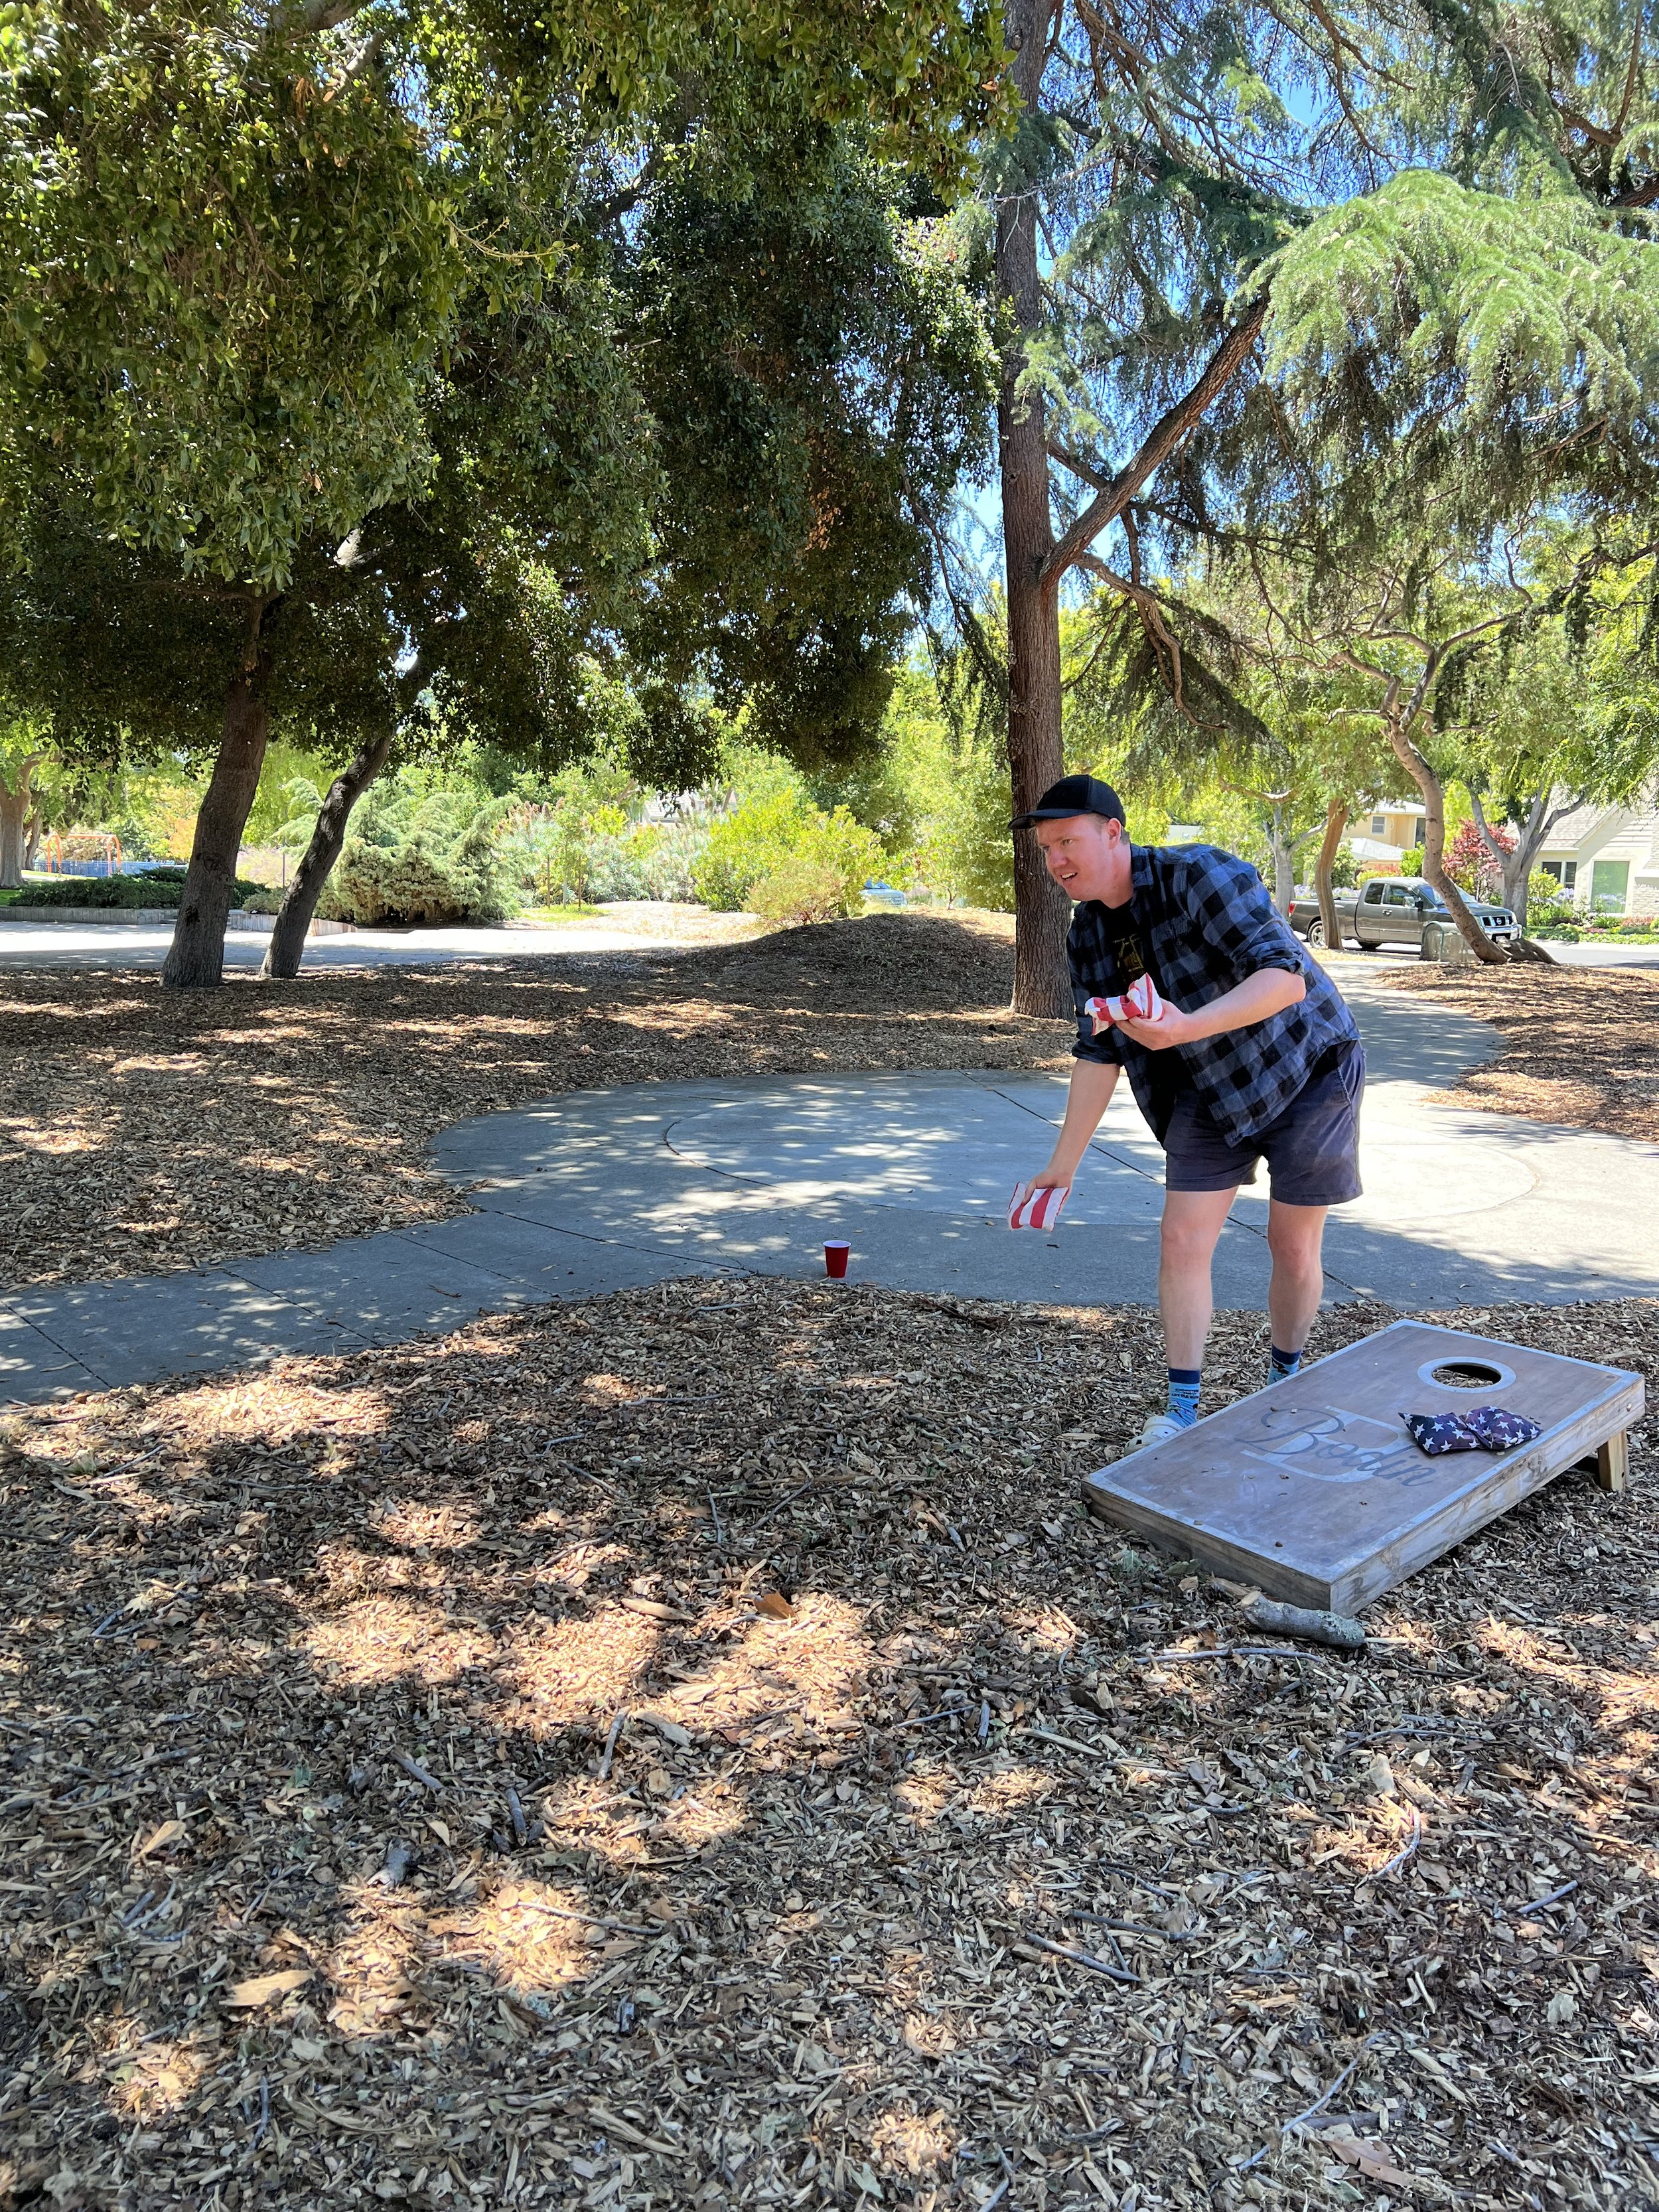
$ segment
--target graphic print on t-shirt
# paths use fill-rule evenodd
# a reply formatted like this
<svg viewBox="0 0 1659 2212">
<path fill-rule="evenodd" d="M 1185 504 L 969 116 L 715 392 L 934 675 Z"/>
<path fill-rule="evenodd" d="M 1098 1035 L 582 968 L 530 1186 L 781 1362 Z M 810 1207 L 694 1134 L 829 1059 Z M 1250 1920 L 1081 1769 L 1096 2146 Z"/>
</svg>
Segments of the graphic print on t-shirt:
<svg viewBox="0 0 1659 2212">
<path fill-rule="evenodd" d="M 1146 957 L 1140 936 L 1129 911 L 1121 924 L 1109 919 L 1109 943 L 1119 979 L 1118 993 L 1127 992 L 1143 975 L 1161 990 L 1160 981 Z M 1152 1054 L 1152 1079 L 1161 1127 L 1166 1125 L 1175 1098 L 1188 1086 L 1188 1077 L 1178 1050 L 1170 1050 Z"/>
<path fill-rule="evenodd" d="M 1110 942 L 1113 958 L 1120 978 L 1119 993 L 1125 991 L 1142 975 L 1150 973 L 1139 933 L 1131 921 L 1113 933 Z"/>
</svg>

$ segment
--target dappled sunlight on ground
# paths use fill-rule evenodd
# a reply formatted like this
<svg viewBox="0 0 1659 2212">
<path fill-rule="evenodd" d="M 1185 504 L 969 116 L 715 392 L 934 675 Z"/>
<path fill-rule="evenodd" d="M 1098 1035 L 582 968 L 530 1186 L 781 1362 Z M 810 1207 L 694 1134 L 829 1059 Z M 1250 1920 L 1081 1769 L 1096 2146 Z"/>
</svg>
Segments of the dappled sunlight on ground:
<svg viewBox="0 0 1659 2212">
<path fill-rule="evenodd" d="M 1257 2202 L 1346 2208 L 1353 2165 L 1298 2116 L 1315 2104 L 1381 2142 L 1421 2202 L 1503 2212 L 1518 2196 L 1613 2212 L 1638 2201 L 1659 2054 L 1656 1869 L 1659 1522 L 1642 1437 L 1627 1498 L 1570 1475 L 1375 1607 L 1364 1659 L 1306 1649 L 1184 1664 L 1227 1639 L 1228 1607 L 1190 1563 L 1159 1563 L 1079 1511 L 1076 1474 L 1139 1424 L 1158 1342 L 1151 1315 L 975 1308 L 835 1286 L 686 1284 L 478 1324 L 445 1340 L 97 1399 L 0 1427 L 11 1607 L 0 1637 L 0 2154 L 69 2211 L 285 2203 L 696 2207 L 981 2208 L 1005 2183 L 1004 2212 L 1238 2212 Z M 1659 1364 L 1659 1308 L 1480 1316 L 1494 1331 Z M 1210 1376 L 1218 1397 L 1258 1379 L 1258 1318 L 1223 1316 Z M 1321 1322 L 1326 1346 L 1381 1318 L 1350 1307 Z"/>
<path fill-rule="evenodd" d="M 621 1607 L 611 1606 L 578 1619 L 540 1622 L 508 1632 L 496 1682 L 507 1685 L 532 1708 L 531 1725 L 539 1731 L 561 1730 L 575 1722 L 603 1723 L 632 1694 L 649 1668 L 661 1638 L 653 1622 Z"/>
<path fill-rule="evenodd" d="M 441 1603 L 382 1594 L 350 1602 L 313 1625 L 296 1640 L 295 1648 L 323 1674 L 343 1686 L 370 1686 L 409 1677 L 426 1686 L 451 1682 L 477 1665 L 493 1647 L 489 1638 L 473 1631 L 448 1627 Z"/>
</svg>

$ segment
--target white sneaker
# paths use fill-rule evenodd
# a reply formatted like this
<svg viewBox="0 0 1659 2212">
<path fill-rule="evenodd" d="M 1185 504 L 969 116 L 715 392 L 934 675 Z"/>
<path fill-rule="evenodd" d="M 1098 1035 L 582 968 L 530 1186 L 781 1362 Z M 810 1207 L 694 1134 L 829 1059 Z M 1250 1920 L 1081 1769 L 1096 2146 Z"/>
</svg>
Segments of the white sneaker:
<svg viewBox="0 0 1659 2212">
<path fill-rule="evenodd" d="M 1139 1450 L 1170 1441 L 1187 1432 L 1188 1425 L 1166 1410 L 1152 1414 L 1129 1449 Z"/>
</svg>

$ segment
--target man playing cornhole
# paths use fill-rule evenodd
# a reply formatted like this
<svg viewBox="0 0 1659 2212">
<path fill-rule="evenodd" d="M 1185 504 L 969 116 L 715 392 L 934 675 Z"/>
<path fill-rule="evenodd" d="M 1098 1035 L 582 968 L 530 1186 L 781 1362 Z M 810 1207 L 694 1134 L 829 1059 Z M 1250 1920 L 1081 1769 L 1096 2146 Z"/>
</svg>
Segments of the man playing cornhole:
<svg viewBox="0 0 1659 2212">
<path fill-rule="evenodd" d="M 1125 1066 L 1139 1106 L 1167 1154 L 1158 1288 L 1169 1370 L 1167 1407 L 1149 1419 L 1139 1443 L 1163 1443 L 1198 1419 L 1204 1348 L 1212 1314 L 1211 1257 L 1236 1195 L 1265 1158 L 1269 1173 L 1271 1381 L 1295 1372 L 1322 1293 L 1322 1243 L 1327 1209 L 1360 1195 L 1357 1138 L 1365 1062 L 1358 1030 L 1343 997 L 1275 908 L 1255 868 L 1212 846 L 1132 846 L 1117 793 L 1097 778 L 1064 777 L 1011 827 L 1037 836 L 1051 876 L 1076 903 L 1067 947 L 1079 1027 L 1066 1114 L 1048 1166 L 1017 1194 L 1017 1204 L 1067 1190 L 1116 1086 Z"/>
</svg>

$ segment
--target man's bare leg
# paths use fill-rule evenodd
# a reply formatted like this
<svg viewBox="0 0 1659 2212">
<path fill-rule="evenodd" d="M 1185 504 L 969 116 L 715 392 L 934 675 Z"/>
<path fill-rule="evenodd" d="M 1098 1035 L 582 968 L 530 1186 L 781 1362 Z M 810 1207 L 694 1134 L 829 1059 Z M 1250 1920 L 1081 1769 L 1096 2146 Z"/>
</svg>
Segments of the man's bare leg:
<svg viewBox="0 0 1659 2212">
<path fill-rule="evenodd" d="M 1168 1364 L 1172 1370 L 1200 1370 L 1212 1310 L 1211 1258 L 1237 1193 L 1237 1188 L 1203 1193 L 1166 1191 L 1162 1224 L 1158 1289 Z"/>
<path fill-rule="evenodd" d="M 1291 1205 L 1273 1200 L 1269 1207 L 1267 1239 L 1272 1261 L 1268 1302 L 1272 1345 L 1286 1353 L 1301 1353 L 1322 1297 L 1324 1279 L 1322 1259 L 1322 1236 L 1328 1208 Z"/>
</svg>

